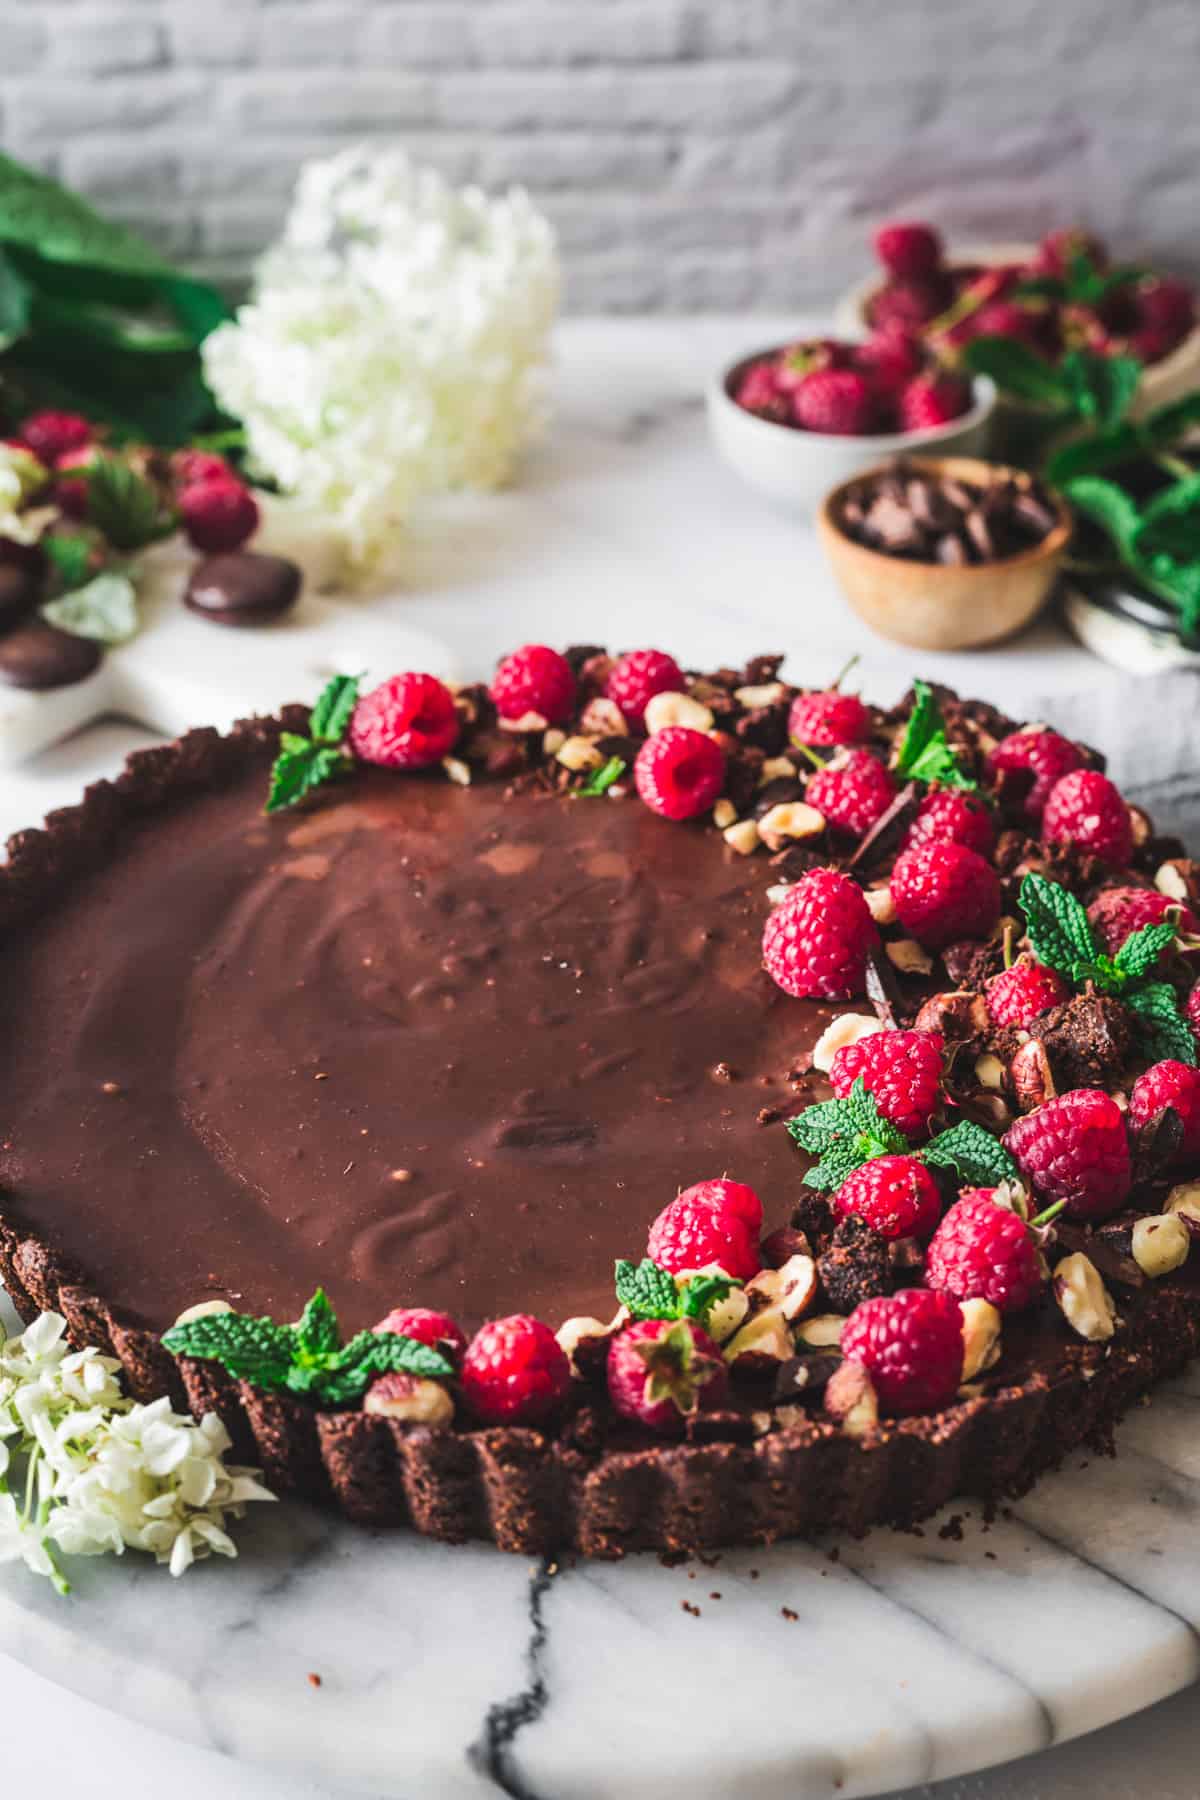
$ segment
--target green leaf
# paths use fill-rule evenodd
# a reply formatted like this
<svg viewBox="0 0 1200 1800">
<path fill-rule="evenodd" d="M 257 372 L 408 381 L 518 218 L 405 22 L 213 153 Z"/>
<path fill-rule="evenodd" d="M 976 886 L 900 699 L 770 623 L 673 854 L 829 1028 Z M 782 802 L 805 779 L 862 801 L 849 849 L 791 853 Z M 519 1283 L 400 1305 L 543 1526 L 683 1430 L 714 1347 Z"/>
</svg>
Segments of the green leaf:
<svg viewBox="0 0 1200 1800">
<path fill-rule="evenodd" d="M 685 1283 L 682 1293 L 680 1310 L 681 1316 L 695 1319 L 704 1329 L 708 1328 L 712 1311 L 738 1284 L 728 1277 L 714 1274 L 702 1274 L 693 1277 Z"/>
<path fill-rule="evenodd" d="M 82 199 L 53 180 L 0 153 L 0 242 L 24 247 L 51 262 L 90 266 L 138 276 L 169 277 L 174 273 L 149 243 L 121 226 L 108 222 Z"/>
<path fill-rule="evenodd" d="M 1066 300 L 1068 293 L 1067 284 L 1060 277 L 1049 275 L 1031 277 L 1021 281 L 1012 289 L 1012 294 L 1015 299 L 1034 298 L 1052 299 L 1060 302 Z"/>
<path fill-rule="evenodd" d="M 1200 388 L 1175 401 L 1151 411 L 1141 422 L 1139 428 L 1140 436 L 1147 446 L 1153 449 L 1168 449 L 1189 435 L 1193 428 L 1200 425 Z"/>
<path fill-rule="evenodd" d="M 1014 339 L 985 335 L 972 340 L 963 348 L 963 362 L 970 372 L 989 376 L 1001 390 L 1036 406 L 1066 412 L 1070 409 L 1070 393 L 1066 383 L 1051 363 Z"/>
<path fill-rule="evenodd" d="M 1176 990 L 1166 982 L 1148 982 L 1140 986 L 1127 989 L 1122 996 L 1123 1001 L 1137 1016 L 1140 1038 L 1144 1051 L 1154 1060 L 1179 1060 L 1191 1066 L 1197 1066 L 1197 1047 L 1194 1032 L 1188 1020 L 1181 1015 Z"/>
<path fill-rule="evenodd" d="M 341 1337 L 336 1314 L 323 1288 L 318 1287 L 314 1294 L 306 1304 L 295 1328 L 297 1352 L 301 1359 L 328 1357 L 341 1347 Z"/>
<path fill-rule="evenodd" d="M 1118 355 L 1109 356 L 1082 349 L 1068 351 L 1059 365 L 1062 377 L 1067 387 L 1070 405 L 1077 417 L 1102 430 L 1111 429 L 1123 421 L 1135 394 L 1142 372 L 1142 364 L 1134 357 Z"/>
<path fill-rule="evenodd" d="M 856 1140 L 847 1139 L 833 1144 L 824 1152 L 816 1163 L 806 1171 L 802 1179 L 804 1185 L 822 1193 L 834 1192 L 841 1187 L 845 1180 L 870 1157 L 863 1155 Z"/>
<path fill-rule="evenodd" d="M 615 1288 L 618 1302 L 627 1308 L 634 1319 L 674 1319 L 680 1315 L 681 1305 L 679 1291 L 672 1276 L 660 1268 L 650 1258 L 644 1258 L 638 1265 L 626 1260 L 618 1260 L 615 1266 Z"/>
<path fill-rule="evenodd" d="M 83 586 L 92 572 L 94 546 L 85 536 L 62 533 L 49 533 L 40 538 L 40 547 L 53 565 L 64 588 L 68 590 Z"/>
<path fill-rule="evenodd" d="M 1115 964 L 1117 971 L 1128 979 L 1138 980 L 1149 974 L 1159 961 L 1162 955 L 1175 941 L 1178 928 L 1173 924 L 1165 922 L 1142 927 L 1130 933 L 1116 953 Z"/>
<path fill-rule="evenodd" d="M 917 678 L 913 683 L 914 702 L 899 749 L 897 771 L 900 776 L 967 790 L 977 789 L 978 783 L 966 775 L 948 744 L 943 719 L 931 686 Z"/>
<path fill-rule="evenodd" d="M 87 518 L 118 550 L 130 552 L 165 538 L 175 527 L 175 515 L 164 503 L 157 489 L 124 460 L 114 456 L 100 456 L 87 466 Z"/>
<path fill-rule="evenodd" d="M 1142 523 L 1142 514 L 1137 502 L 1117 484 L 1097 476 L 1082 476 L 1067 481 L 1065 491 L 1071 503 L 1109 535 L 1124 557 L 1136 556 L 1137 537 Z"/>
<path fill-rule="evenodd" d="M 29 322 L 31 291 L 29 284 L 6 255 L 0 250 L 0 351 L 5 350 L 25 333 Z"/>
<path fill-rule="evenodd" d="M 270 786 L 265 811 L 270 814 L 295 804 L 326 783 L 350 772 L 354 766 L 353 759 L 335 748 L 313 744 L 301 738 L 302 749 L 282 749 L 271 770 Z"/>
<path fill-rule="evenodd" d="M 135 635 L 139 627 L 136 590 L 132 579 L 124 571 L 108 570 L 98 574 L 90 581 L 43 605 L 40 609 L 41 617 L 55 627 L 74 635 L 113 645 L 127 641 Z"/>
<path fill-rule="evenodd" d="M 618 781 L 625 770 L 626 764 L 624 758 L 613 755 L 602 766 L 593 770 L 583 785 L 576 792 L 582 797 L 601 797 Z"/>
<path fill-rule="evenodd" d="M 163 1344 L 173 1355 L 218 1361 L 233 1375 L 269 1392 L 285 1387 L 294 1352 L 294 1333 L 291 1327 L 278 1325 L 269 1318 L 230 1313 L 204 1317 L 172 1328 L 163 1334 Z"/>
<path fill-rule="evenodd" d="M 1135 424 L 1126 422 L 1109 430 L 1076 438 L 1051 453 L 1044 467 L 1045 480 L 1052 486 L 1063 488 L 1076 478 L 1099 473 L 1107 468 L 1118 467 L 1134 460 L 1143 451 L 1143 431 Z"/>
<path fill-rule="evenodd" d="M 1001 1142 L 982 1126 L 968 1119 L 963 1119 L 933 1138 L 918 1154 L 929 1166 L 953 1168 L 965 1184 L 974 1187 L 994 1187 L 1005 1181 L 1019 1179 L 1019 1169 Z"/>
<path fill-rule="evenodd" d="M 1070 977 L 1079 963 L 1096 963 L 1099 954 L 1085 910 L 1079 900 L 1062 886 L 1032 872 L 1022 880 L 1018 901 L 1026 920 L 1028 937 L 1035 956 L 1044 965 Z"/>
<path fill-rule="evenodd" d="M 196 347 L 195 336 L 168 319 L 92 303 L 81 302 L 35 292 L 30 309 L 30 318 L 33 328 L 48 335 L 58 334 L 92 342 L 103 349 L 119 349 L 143 355 L 158 356 L 191 351 Z"/>
<path fill-rule="evenodd" d="M 359 1397 L 377 1376 L 396 1371 L 407 1373 L 421 1379 L 446 1380 L 454 1374 L 453 1366 L 440 1351 L 401 1334 L 364 1331 L 358 1334 L 323 1367 L 314 1371 L 310 1391 L 320 1400 L 332 1405 L 340 1405 Z"/>
<path fill-rule="evenodd" d="M 827 1192 L 840 1185 L 854 1169 L 882 1154 L 906 1154 L 911 1146 L 897 1127 L 882 1115 L 861 1076 L 855 1080 L 850 1095 L 814 1105 L 786 1122 L 786 1129 L 800 1148 L 819 1159 L 804 1175 L 804 1184 Z"/>
<path fill-rule="evenodd" d="M 340 745 L 345 737 L 358 697 L 361 677 L 340 674 L 333 677 L 324 688 L 311 713 L 309 724 L 310 734 L 315 743 Z"/>
</svg>

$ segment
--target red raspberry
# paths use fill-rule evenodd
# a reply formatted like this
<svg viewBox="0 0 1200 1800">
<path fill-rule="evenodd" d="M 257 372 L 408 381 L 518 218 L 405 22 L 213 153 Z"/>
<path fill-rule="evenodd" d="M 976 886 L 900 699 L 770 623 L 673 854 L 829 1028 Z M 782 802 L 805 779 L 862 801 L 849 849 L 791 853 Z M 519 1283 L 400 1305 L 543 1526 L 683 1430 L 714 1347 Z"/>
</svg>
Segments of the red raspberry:
<svg viewBox="0 0 1200 1800">
<path fill-rule="evenodd" d="M 1191 331 L 1196 321 L 1196 300 L 1192 290 L 1187 283 L 1172 277 L 1153 277 L 1137 290 L 1137 309 L 1143 327 L 1163 335 L 1172 347 Z"/>
<path fill-rule="evenodd" d="M 540 1423 L 559 1410 L 567 1395 L 571 1378 L 569 1361 L 548 1325 L 528 1315 L 514 1315 L 483 1325 L 468 1345 L 462 1360 L 461 1383 L 463 1398 L 476 1418 L 486 1425 L 530 1425 Z"/>
<path fill-rule="evenodd" d="M 1169 914 L 1179 918 L 1178 930 L 1189 935 L 1200 933 L 1200 925 L 1189 908 L 1152 889 L 1120 887 L 1102 891 L 1088 908 L 1088 917 L 1104 949 L 1114 955 L 1131 933 L 1145 926 L 1166 922 Z"/>
<path fill-rule="evenodd" d="M 1062 777 L 1048 794 L 1043 816 L 1042 835 L 1047 842 L 1073 843 L 1116 868 L 1125 868 L 1131 859 L 1133 846 L 1131 821 L 1128 807 L 1116 787 L 1106 776 L 1092 769 L 1078 769 Z"/>
<path fill-rule="evenodd" d="M 793 743 L 826 747 L 858 744 L 870 738 L 872 726 L 871 711 L 857 695 L 831 690 L 798 694 L 791 704 L 788 721 L 788 734 Z"/>
<path fill-rule="evenodd" d="M 775 368 L 769 360 L 763 359 L 753 363 L 745 370 L 738 383 L 734 397 L 738 405 L 755 414 L 782 422 L 789 417 L 790 409 L 777 381 Z"/>
<path fill-rule="evenodd" d="M 884 1414 L 906 1414 L 936 1410 L 952 1399 L 962 1379 L 964 1348 L 961 1308 L 951 1295 L 928 1289 L 910 1288 L 859 1303 L 842 1330 L 840 1346 L 843 1356 L 866 1367 Z"/>
<path fill-rule="evenodd" d="M 856 837 L 862 837 L 886 810 L 895 797 L 896 789 L 892 776 L 880 761 L 865 750 L 851 748 L 809 779 L 805 797 L 831 824 Z"/>
<path fill-rule="evenodd" d="M 971 406 L 971 389 L 969 383 L 956 376 L 945 374 L 933 374 L 916 378 L 903 389 L 899 397 L 899 417 L 901 429 L 905 431 L 918 431 L 940 427 L 962 416 Z"/>
<path fill-rule="evenodd" d="M 720 1407 L 728 1392 L 728 1372 L 718 1345 L 691 1319 L 672 1320 L 643 1320 L 630 1325 L 611 1341 L 607 1362 L 607 1386 L 616 1413 L 664 1436 L 682 1436 L 687 1417 L 698 1411 Z"/>
<path fill-rule="evenodd" d="M 854 353 L 854 366 L 865 375 L 878 396 L 888 402 L 896 402 L 902 390 L 922 371 L 925 359 L 919 346 L 911 337 L 893 329 L 876 332 L 866 343 L 858 346 Z"/>
<path fill-rule="evenodd" d="M 19 428 L 17 441 L 22 444 L 47 467 L 54 467 L 67 452 L 90 445 L 94 436 L 93 425 L 82 415 L 45 409 L 27 416 Z"/>
<path fill-rule="evenodd" d="M 680 1192 L 676 1199 L 686 1199 L 698 1205 L 710 1205 L 726 1215 L 739 1220 L 757 1237 L 763 1225 L 763 1205 L 757 1193 L 750 1185 L 724 1177 L 699 1182 Z"/>
<path fill-rule="evenodd" d="M 971 318 L 971 337 L 1000 336 L 1015 340 L 1035 348 L 1039 340 L 1037 315 L 1017 302 L 997 299 L 980 308 Z"/>
<path fill-rule="evenodd" d="M 912 1140 L 926 1136 L 930 1120 L 938 1105 L 943 1068 L 944 1041 L 940 1033 L 910 1030 L 877 1032 L 837 1050 L 830 1069 L 830 1080 L 836 1097 L 847 1097 L 860 1076 L 881 1114 Z"/>
<path fill-rule="evenodd" d="M 190 487 L 214 481 L 237 483 L 238 478 L 230 464 L 223 457 L 211 452 L 195 449 L 184 449 L 173 454 L 170 460 L 172 474 L 180 487 Z"/>
<path fill-rule="evenodd" d="M 1069 999 L 1069 990 L 1061 975 L 1030 958 L 1020 957 L 1012 965 L 988 980 L 984 990 L 991 1019 L 997 1026 L 1025 1028 L 1034 1018 Z"/>
<path fill-rule="evenodd" d="M 53 500 L 63 514 L 72 519 L 83 520 L 87 517 L 89 500 L 89 483 L 85 475 L 65 475 L 64 471 L 88 471 L 96 457 L 95 445 L 90 444 L 64 453 L 58 460 L 52 492 Z"/>
<path fill-rule="evenodd" d="M 867 954 L 878 942 L 878 932 L 859 886 L 837 870 L 826 868 L 805 873 L 768 917 L 763 934 L 763 962 L 768 973 L 781 989 L 796 998 L 848 999 L 863 991 Z"/>
<path fill-rule="evenodd" d="M 832 1206 L 840 1218 L 855 1216 L 888 1241 L 909 1237 L 927 1238 L 937 1225 L 941 1209 L 941 1196 L 935 1176 L 918 1158 L 909 1155 L 887 1154 L 868 1161 L 850 1174 L 833 1197 Z"/>
<path fill-rule="evenodd" d="M 919 843 L 932 840 L 959 843 L 985 857 L 989 856 L 995 847 L 995 831 L 991 812 L 985 802 L 976 795 L 948 788 L 933 788 L 923 797 L 905 840 L 903 848 L 911 848 Z"/>
<path fill-rule="evenodd" d="M 757 1223 L 751 1223 L 744 1204 L 744 1195 L 756 1201 L 753 1191 L 738 1183 L 706 1182 L 684 1191 L 659 1214 L 649 1230 L 646 1255 L 672 1275 L 717 1266 L 733 1279 L 746 1282 L 762 1268 L 757 1241 L 762 1219 L 759 1207 Z M 728 1186 L 740 1192 L 732 1197 L 720 1191 Z"/>
<path fill-rule="evenodd" d="M 942 243 L 936 230 L 924 222 L 895 221 L 886 223 L 877 230 L 874 237 L 874 249 L 879 262 L 893 275 L 903 277 L 920 277 L 932 274 L 940 268 L 942 261 Z"/>
<path fill-rule="evenodd" d="M 388 679 L 356 702 L 349 730 L 350 747 L 360 760 L 388 768 L 422 768 L 438 762 L 449 752 L 458 737 L 459 723 L 452 696 L 444 685 L 430 674 L 403 673 Z"/>
<path fill-rule="evenodd" d="M 1130 1096 L 1129 1119 L 1134 1130 L 1141 1130 L 1168 1107 L 1177 1114 L 1183 1127 L 1183 1137 L 1171 1166 L 1194 1173 L 1200 1154 L 1200 1070 L 1177 1060 L 1165 1060 L 1152 1065 L 1135 1082 Z"/>
<path fill-rule="evenodd" d="M 633 729 L 643 728 L 646 705 L 653 696 L 661 692 L 682 692 L 685 687 L 684 676 L 674 658 L 662 651 L 647 649 L 627 653 L 619 658 L 613 666 L 606 684 L 606 694 L 620 709 L 628 725 Z"/>
<path fill-rule="evenodd" d="M 575 703 L 575 681 L 570 666 L 562 655 L 547 646 L 533 644 L 524 646 L 503 659 L 498 666 L 490 688 L 490 695 L 501 718 L 513 721 L 533 713 L 550 725 L 562 724 L 570 715 Z"/>
<path fill-rule="evenodd" d="M 989 771 L 1030 769 L 1035 778 L 1023 804 L 1025 816 L 1035 822 L 1040 822 L 1050 790 L 1062 776 L 1083 766 L 1083 755 L 1078 746 L 1047 727 L 1019 730 L 1000 741 L 989 758 Z"/>
<path fill-rule="evenodd" d="M 1112 1098 L 1098 1089 L 1074 1089 L 1016 1120 L 1002 1140 L 1041 1200 L 1047 1204 L 1066 1198 L 1068 1213 L 1078 1218 L 1101 1218 L 1117 1210 L 1128 1197 L 1132 1179 L 1130 1152 L 1123 1113 Z"/>
<path fill-rule="evenodd" d="M 869 320 L 874 331 L 896 330 L 909 334 L 918 334 L 946 308 L 952 297 L 952 291 L 943 277 L 935 275 L 927 277 L 890 280 L 872 299 L 869 306 Z"/>
<path fill-rule="evenodd" d="M 957 1300 L 984 1299 L 1003 1313 L 1018 1311 L 1032 1304 L 1042 1291 L 1046 1278 L 1045 1266 L 1035 1240 L 1025 1221 L 1014 1211 L 996 1203 L 994 1189 L 965 1190 L 947 1212 L 930 1241 L 925 1258 L 925 1280 L 930 1287 L 948 1293 Z"/>
<path fill-rule="evenodd" d="M 1185 1009 L 1186 1015 L 1200 1048 L 1200 980 L 1193 987 L 1188 997 Z"/>
<path fill-rule="evenodd" d="M 1083 255 L 1100 270 L 1107 266 L 1108 254 L 1102 241 L 1078 227 L 1073 226 L 1048 232 L 1042 239 L 1031 267 L 1035 272 L 1061 276 L 1069 273 L 1071 264 Z"/>
<path fill-rule="evenodd" d="M 209 481 L 184 488 L 179 496 L 178 505 L 182 527 L 192 546 L 208 554 L 236 551 L 249 539 L 259 524 L 260 512 L 254 497 L 245 486 L 233 480 Z"/>
<path fill-rule="evenodd" d="M 399 1307 L 393 1309 L 372 1328 L 375 1332 L 392 1333 L 405 1336 L 428 1347 L 439 1350 L 457 1365 L 467 1347 L 467 1339 L 458 1323 L 447 1314 L 421 1307 Z"/>
<path fill-rule="evenodd" d="M 868 435 L 873 429 L 875 414 L 875 398 L 870 385 L 862 374 L 852 370 L 829 368 L 814 371 L 806 375 L 795 390 L 793 401 L 793 414 L 796 424 L 811 432 L 842 436 Z"/>
<path fill-rule="evenodd" d="M 676 725 L 654 734 L 640 747 L 634 762 L 634 781 L 640 797 L 651 810 L 670 820 L 686 820 L 710 809 L 720 795 L 725 781 L 725 756 L 717 743 L 703 732 Z"/>
<path fill-rule="evenodd" d="M 898 857 L 891 875 L 890 890 L 903 931 L 928 946 L 936 949 L 963 938 L 986 939 L 999 920 L 1001 909 L 1001 888 L 995 870 L 982 856 L 962 845 L 933 839 L 905 851 Z"/>
</svg>

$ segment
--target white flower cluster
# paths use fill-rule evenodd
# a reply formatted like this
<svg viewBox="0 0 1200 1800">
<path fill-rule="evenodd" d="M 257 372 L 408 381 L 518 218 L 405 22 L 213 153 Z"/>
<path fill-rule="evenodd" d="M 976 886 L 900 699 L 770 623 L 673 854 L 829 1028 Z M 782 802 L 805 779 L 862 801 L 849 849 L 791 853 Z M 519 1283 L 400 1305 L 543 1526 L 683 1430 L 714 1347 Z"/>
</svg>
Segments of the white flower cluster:
<svg viewBox="0 0 1200 1800">
<path fill-rule="evenodd" d="M 94 1349 L 70 1350 L 62 1316 L 44 1312 L 20 1336 L 0 1343 L 0 1563 L 20 1560 L 67 1592 L 54 1549 L 73 1555 L 122 1554 L 127 1546 L 153 1553 L 176 1576 L 210 1553 L 233 1557 L 237 1550 L 225 1528 L 227 1517 L 241 1518 L 247 1502 L 275 1498 L 248 1469 L 224 1465 L 231 1439 L 213 1414 L 197 1422 L 173 1412 L 167 1397 L 145 1405 L 124 1396 L 118 1379 L 119 1363 Z"/>
<path fill-rule="evenodd" d="M 433 170 L 415 167 L 402 152 L 357 148 L 304 167 L 282 238 L 259 264 L 253 299 L 204 343 L 205 374 L 219 402 L 244 425 L 252 466 L 337 526 L 352 562 L 365 566 L 380 555 L 420 496 L 461 487 L 496 487 L 508 477 L 521 444 L 542 415 L 541 373 L 559 297 L 559 268 L 552 227 L 521 189 L 493 198 L 474 188 L 455 190 Z"/>
</svg>

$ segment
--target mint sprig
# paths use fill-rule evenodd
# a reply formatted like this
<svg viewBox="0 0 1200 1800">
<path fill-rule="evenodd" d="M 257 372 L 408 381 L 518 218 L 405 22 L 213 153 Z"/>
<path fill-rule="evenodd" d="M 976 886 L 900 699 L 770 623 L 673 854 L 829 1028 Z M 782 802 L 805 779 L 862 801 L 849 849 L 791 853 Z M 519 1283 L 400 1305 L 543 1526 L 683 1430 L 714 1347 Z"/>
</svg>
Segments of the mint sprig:
<svg viewBox="0 0 1200 1800">
<path fill-rule="evenodd" d="M 979 784 L 965 773 L 947 740 L 944 721 L 932 689 L 925 681 L 913 680 L 914 702 L 900 746 L 896 770 L 900 776 L 964 790 L 976 790 Z"/>
<path fill-rule="evenodd" d="M 592 771 L 584 783 L 576 792 L 582 797 L 599 797 L 605 795 L 620 778 L 626 767 L 625 759 L 615 755 L 608 758 L 606 762 Z"/>
<path fill-rule="evenodd" d="M 692 1318 L 706 1329 L 713 1308 L 738 1284 L 724 1275 L 706 1273 L 695 1275 L 682 1284 L 647 1257 L 637 1264 L 627 1260 L 618 1260 L 615 1266 L 615 1286 L 618 1302 L 626 1307 L 634 1320 Z"/>
<path fill-rule="evenodd" d="M 130 553 L 170 536 L 176 525 L 176 513 L 164 501 L 158 490 L 127 462 L 118 457 L 100 455 L 85 468 L 87 520 L 119 551 Z"/>
<path fill-rule="evenodd" d="M 1168 983 L 1147 982 L 1122 995 L 1123 1002 L 1137 1015 L 1140 1036 L 1147 1053 L 1153 1060 L 1176 1060 L 1192 1066 L 1197 1065 L 1197 1050 L 1194 1032 L 1188 1021 L 1180 1013 L 1177 991 Z"/>
<path fill-rule="evenodd" d="M 451 1362 L 439 1351 L 401 1334 L 363 1331 L 343 1345 L 336 1315 L 323 1289 L 316 1290 L 296 1324 L 280 1324 L 269 1318 L 235 1313 L 212 1315 L 170 1328 L 163 1336 L 163 1345 L 174 1355 L 217 1361 L 233 1375 L 264 1391 L 286 1392 L 328 1405 L 342 1405 L 361 1396 L 372 1379 L 383 1373 L 402 1371 L 423 1379 L 444 1380 L 454 1375 Z"/>
<path fill-rule="evenodd" d="M 353 758 L 342 748 L 358 696 L 360 677 L 337 675 L 327 684 L 310 715 L 308 737 L 285 731 L 280 736 L 280 751 L 272 767 L 266 812 L 270 814 L 294 805 L 320 786 L 348 772 L 353 766 Z"/>
<path fill-rule="evenodd" d="M 908 1154 L 911 1145 L 898 1128 L 881 1114 L 874 1096 L 867 1091 L 863 1077 L 856 1078 L 849 1095 L 812 1106 L 786 1123 L 787 1130 L 799 1147 L 819 1159 L 803 1178 L 804 1184 L 823 1192 L 834 1191 L 858 1166 L 882 1154 Z"/>
<path fill-rule="evenodd" d="M 975 1121 L 962 1119 L 937 1135 L 918 1153 L 927 1166 L 952 1168 L 963 1182 L 973 1187 L 995 1187 L 1006 1181 L 1020 1179 L 1017 1165 L 1000 1140 Z"/>
</svg>

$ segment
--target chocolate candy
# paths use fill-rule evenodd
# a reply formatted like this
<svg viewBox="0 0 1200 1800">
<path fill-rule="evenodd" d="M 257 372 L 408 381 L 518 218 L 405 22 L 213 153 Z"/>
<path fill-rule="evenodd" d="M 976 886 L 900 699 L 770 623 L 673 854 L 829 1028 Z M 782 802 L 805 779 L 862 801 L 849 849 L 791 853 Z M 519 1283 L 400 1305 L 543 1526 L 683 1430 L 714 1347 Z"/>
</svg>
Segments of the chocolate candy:
<svg viewBox="0 0 1200 1800">
<path fill-rule="evenodd" d="M 840 522 L 849 537 L 867 547 L 904 560 L 959 566 L 976 565 L 1017 556 L 1039 544 L 1056 525 L 1059 514 L 1032 475 L 998 470 L 987 485 L 941 476 L 898 460 L 887 470 L 864 478 L 846 493 L 841 504 Z"/>
<path fill-rule="evenodd" d="M 40 572 L 27 565 L 0 561 L 0 629 L 23 618 L 32 611 L 40 596 L 42 583 Z"/>
<path fill-rule="evenodd" d="M 0 684 L 27 690 L 46 690 L 78 683 L 94 672 L 103 658 L 102 646 L 94 640 L 64 632 L 40 620 L 32 620 L 0 637 Z"/>
<path fill-rule="evenodd" d="M 300 593 L 302 570 L 288 558 L 250 551 L 237 551 L 209 556 L 194 567 L 183 597 L 186 607 L 217 623 L 238 628 L 266 623 L 290 610 Z"/>
</svg>

